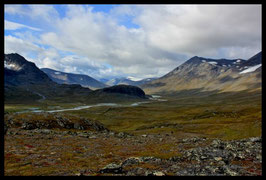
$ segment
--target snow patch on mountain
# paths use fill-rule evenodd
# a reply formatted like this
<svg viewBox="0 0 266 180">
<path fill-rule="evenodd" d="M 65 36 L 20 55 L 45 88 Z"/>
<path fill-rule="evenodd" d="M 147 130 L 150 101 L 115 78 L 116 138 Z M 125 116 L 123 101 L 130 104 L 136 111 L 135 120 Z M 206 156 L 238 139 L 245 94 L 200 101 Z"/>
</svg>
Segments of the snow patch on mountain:
<svg viewBox="0 0 266 180">
<path fill-rule="evenodd" d="M 136 78 L 131 76 L 129 76 L 126 78 L 132 81 L 137 81 L 142 80 L 140 78 Z"/>
<path fill-rule="evenodd" d="M 216 62 L 212 61 L 207 63 L 210 63 L 208 64 L 216 65 L 218 63 Z"/>
<path fill-rule="evenodd" d="M 261 64 L 260 64 L 258 65 L 257 65 L 250 67 L 249 68 L 244 70 L 245 71 L 242 71 L 238 74 L 241 74 L 253 72 L 260 67 L 261 67 Z"/>
<path fill-rule="evenodd" d="M 19 71 L 22 67 L 21 67 L 16 64 L 8 63 L 5 61 L 4 62 L 4 67 L 11 70 L 15 71 Z"/>
</svg>

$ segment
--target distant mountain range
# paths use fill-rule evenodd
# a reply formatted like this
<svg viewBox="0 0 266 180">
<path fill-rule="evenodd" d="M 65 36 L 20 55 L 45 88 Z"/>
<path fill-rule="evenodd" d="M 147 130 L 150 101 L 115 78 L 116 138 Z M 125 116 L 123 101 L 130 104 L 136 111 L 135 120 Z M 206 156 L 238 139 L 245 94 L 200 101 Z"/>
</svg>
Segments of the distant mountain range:
<svg viewBox="0 0 266 180">
<path fill-rule="evenodd" d="M 38 101 L 47 99 L 65 102 L 79 101 L 82 102 L 112 102 L 135 98 L 147 98 L 146 93 L 150 94 L 159 93 L 174 93 L 186 90 L 193 90 L 221 92 L 238 91 L 261 91 L 261 59 L 262 57 L 261 52 L 247 60 L 239 59 L 213 59 L 195 56 L 165 75 L 158 79 L 150 78 L 138 81 L 134 81 L 129 78 L 120 78 L 109 80 L 106 84 L 114 87 L 106 87 L 106 85 L 86 75 L 66 73 L 45 68 L 41 70 L 33 63 L 28 61 L 23 57 L 18 54 L 5 54 L 4 61 L 4 75 L 5 101 L 13 102 Z M 92 87 L 99 90 L 94 90 L 85 87 Z"/>
<path fill-rule="evenodd" d="M 105 84 L 110 86 L 122 84 L 127 85 L 139 86 L 151 81 L 157 79 L 155 78 L 146 78 L 141 80 L 135 81 L 130 78 L 123 77 L 121 78 L 115 78 L 105 82 Z"/>
<path fill-rule="evenodd" d="M 110 86 L 119 85 L 125 85 L 140 86 L 157 78 L 147 78 L 140 80 L 136 81 L 129 77 L 123 77 L 119 78 L 107 79 L 103 78 L 99 81 L 87 75 L 69 73 L 58 71 L 48 68 L 41 68 L 42 71 L 48 75 L 50 79 L 51 79 L 55 82 L 61 84 L 79 84 L 83 87 L 87 87 L 91 89 L 98 89 Z"/>
<path fill-rule="evenodd" d="M 20 55 L 15 53 L 10 54 L 5 54 L 4 59 L 4 94 L 5 102 L 14 103 L 20 103 L 35 102 L 44 100 L 48 100 L 64 102 L 81 102 L 85 103 L 106 102 L 114 102 L 132 100 L 142 98 L 140 99 L 147 98 L 145 94 L 140 88 L 131 86 L 122 86 L 120 85 L 111 87 L 107 87 L 101 90 L 94 91 L 89 88 L 85 88 L 78 84 L 59 84 L 51 80 L 49 76 L 38 68 L 34 63 L 28 61 Z M 86 77 L 87 78 L 91 80 L 90 78 Z"/>
<path fill-rule="evenodd" d="M 241 91 L 246 90 L 248 91 L 261 90 L 261 52 L 247 60 L 239 59 L 211 59 L 197 56 L 193 57 L 167 74 L 162 77 L 142 85 L 141 86 L 146 93 L 171 93 L 183 90 L 187 90 L 198 89 L 206 91 L 216 91 L 220 92 L 233 91 Z"/>
<path fill-rule="evenodd" d="M 62 72 L 47 68 L 41 68 L 42 71 L 48 75 L 50 79 L 51 79 L 55 82 L 61 84 L 79 84 L 84 87 L 87 87 L 93 89 L 97 89 L 106 87 L 108 86 L 87 75 L 78 74 L 68 73 Z"/>
</svg>

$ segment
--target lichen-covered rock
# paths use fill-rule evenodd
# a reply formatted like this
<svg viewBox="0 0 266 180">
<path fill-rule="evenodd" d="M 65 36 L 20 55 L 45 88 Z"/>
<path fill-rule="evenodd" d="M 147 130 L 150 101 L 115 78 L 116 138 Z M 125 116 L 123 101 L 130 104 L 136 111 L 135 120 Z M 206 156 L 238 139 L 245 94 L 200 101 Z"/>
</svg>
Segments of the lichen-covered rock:
<svg viewBox="0 0 266 180">
<path fill-rule="evenodd" d="M 100 170 L 100 173 L 108 173 L 121 174 L 123 171 L 122 172 L 122 168 L 121 164 L 118 164 L 112 163 L 110 164 L 109 164 Z"/>
<path fill-rule="evenodd" d="M 37 127 L 34 123 L 28 122 L 24 122 L 21 127 L 23 129 L 28 130 L 32 130 L 37 128 Z"/>
<path fill-rule="evenodd" d="M 166 174 L 161 171 L 155 171 L 147 175 L 150 176 L 166 176 L 164 175 Z"/>
</svg>

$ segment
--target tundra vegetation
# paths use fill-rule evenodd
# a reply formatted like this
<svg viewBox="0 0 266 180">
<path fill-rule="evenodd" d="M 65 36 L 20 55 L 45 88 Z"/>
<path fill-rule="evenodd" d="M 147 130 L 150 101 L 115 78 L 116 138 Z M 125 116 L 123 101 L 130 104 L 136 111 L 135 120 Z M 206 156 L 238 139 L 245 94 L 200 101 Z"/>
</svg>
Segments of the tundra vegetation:
<svg viewBox="0 0 266 180">
<path fill-rule="evenodd" d="M 9 127 L 5 136 L 5 175 L 261 175 L 261 141 L 249 138 L 261 137 L 261 92 L 253 92 L 222 93 L 210 92 L 183 92 L 168 94 L 160 94 L 162 98 L 168 101 L 153 101 L 135 106 L 128 106 L 129 103 L 125 103 L 121 106 L 101 106 L 75 111 L 66 111 L 57 113 L 37 112 L 26 112 L 31 108 L 38 108 L 44 110 L 63 108 L 69 108 L 84 105 L 80 103 L 57 103 L 46 100 L 32 104 L 5 104 L 5 123 Z M 230 152 L 230 155 L 225 155 L 224 152 Z M 188 153 L 193 154 L 188 157 Z"/>
</svg>

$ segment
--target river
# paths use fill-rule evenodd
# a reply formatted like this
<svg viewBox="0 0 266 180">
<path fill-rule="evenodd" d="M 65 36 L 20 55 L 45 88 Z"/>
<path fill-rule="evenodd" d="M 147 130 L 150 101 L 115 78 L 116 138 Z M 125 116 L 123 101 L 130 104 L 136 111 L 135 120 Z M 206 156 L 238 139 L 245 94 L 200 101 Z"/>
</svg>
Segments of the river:
<svg viewBox="0 0 266 180">
<path fill-rule="evenodd" d="M 129 107 L 138 106 L 142 104 L 148 103 L 152 103 L 154 101 L 167 101 L 166 99 L 160 99 L 161 96 L 155 95 L 151 95 L 152 97 L 151 96 L 150 100 L 154 100 L 152 101 L 144 101 L 133 103 L 129 105 L 125 105 L 114 103 L 100 103 L 93 105 L 89 105 L 79 106 L 72 108 L 61 109 L 53 110 L 41 110 L 38 108 L 29 108 L 28 110 L 19 112 L 17 113 L 31 112 L 35 113 L 44 112 L 52 113 L 59 112 L 70 111 L 86 109 L 94 107 L 107 106 L 114 106 L 119 107 L 117 106 L 124 107 Z"/>
</svg>

